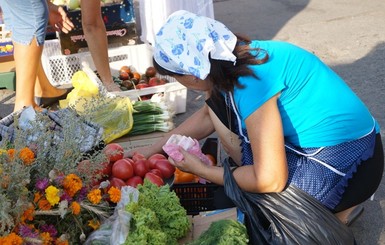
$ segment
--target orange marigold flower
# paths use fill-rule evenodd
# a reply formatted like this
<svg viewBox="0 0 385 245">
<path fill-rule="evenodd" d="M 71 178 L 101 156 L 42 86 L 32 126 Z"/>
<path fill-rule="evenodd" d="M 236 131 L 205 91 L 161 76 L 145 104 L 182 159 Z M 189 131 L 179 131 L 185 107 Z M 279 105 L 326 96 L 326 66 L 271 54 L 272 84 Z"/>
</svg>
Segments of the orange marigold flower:
<svg viewBox="0 0 385 245">
<path fill-rule="evenodd" d="M 31 205 L 28 209 L 24 211 L 21 217 L 21 222 L 23 223 L 27 220 L 32 221 L 34 217 L 34 206 Z"/>
<path fill-rule="evenodd" d="M 50 234 L 51 233 L 45 232 L 44 232 L 40 234 L 40 236 L 43 241 L 43 243 L 41 244 L 46 245 L 51 245 L 53 243 L 53 239 Z"/>
<path fill-rule="evenodd" d="M 36 192 L 35 194 L 34 192 L 34 198 L 33 202 L 36 203 L 38 203 L 41 198 L 43 197 L 41 193 L 40 192 Z"/>
<path fill-rule="evenodd" d="M 114 187 L 111 187 L 108 192 L 110 199 L 112 202 L 117 203 L 120 201 L 121 197 L 121 192 L 118 188 Z"/>
<path fill-rule="evenodd" d="M 25 165 L 29 165 L 32 164 L 35 158 L 35 155 L 33 151 L 27 147 L 21 149 L 18 155 L 21 160 L 22 160 Z"/>
<path fill-rule="evenodd" d="M 7 151 L 8 157 L 9 155 L 10 160 L 14 160 L 15 153 L 15 149 L 11 148 L 13 149 L 8 149 Z"/>
<path fill-rule="evenodd" d="M 88 225 L 89 226 L 93 229 L 95 230 L 99 228 L 100 227 L 100 223 L 99 220 L 93 219 L 91 220 L 89 220 Z"/>
<path fill-rule="evenodd" d="M 101 199 L 102 199 L 101 190 L 99 189 L 94 189 L 90 191 L 87 195 L 88 200 L 93 204 L 97 204 L 100 203 Z"/>
<path fill-rule="evenodd" d="M 1 244 L 20 245 L 23 244 L 23 239 L 15 233 L 13 232 L 8 235 L 4 237 L 0 240 Z"/>
<path fill-rule="evenodd" d="M 59 238 L 55 241 L 55 245 L 69 245 L 69 244 L 68 240 L 63 240 L 60 238 Z"/>
<path fill-rule="evenodd" d="M 81 207 L 79 203 L 75 201 L 73 202 L 72 202 L 70 207 L 72 211 L 72 212 L 74 215 L 78 215 L 80 213 Z"/>
<path fill-rule="evenodd" d="M 65 177 L 63 182 L 63 186 L 65 190 L 70 197 L 73 197 L 82 187 L 82 181 L 77 175 L 73 174 L 70 174 Z"/>
<path fill-rule="evenodd" d="M 50 210 L 52 206 L 51 205 L 48 201 L 47 199 L 43 198 L 39 200 L 38 205 L 39 209 L 42 210 Z"/>
</svg>

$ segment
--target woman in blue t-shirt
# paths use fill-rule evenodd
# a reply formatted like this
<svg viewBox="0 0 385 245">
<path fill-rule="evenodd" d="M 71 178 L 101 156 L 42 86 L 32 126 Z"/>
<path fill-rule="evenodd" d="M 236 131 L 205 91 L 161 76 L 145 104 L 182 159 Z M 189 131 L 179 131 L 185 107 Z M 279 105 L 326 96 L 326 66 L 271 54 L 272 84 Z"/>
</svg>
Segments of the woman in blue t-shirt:
<svg viewBox="0 0 385 245">
<path fill-rule="evenodd" d="M 238 165 L 233 174 L 238 185 L 245 191 L 259 193 L 281 192 L 289 185 L 294 185 L 314 197 L 334 213 L 348 225 L 363 209 L 358 205 L 368 199 L 376 190 L 382 178 L 384 159 L 379 126 L 365 105 L 341 78 L 312 53 L 288 43 L 276 41 L 252 41 L 247 38 L 235 35 L 222 24 L 214 20 L 184 11 L 178 11 L 171 16 L 156 36 L 154 50 L 154 65 L 160 74 L 172 76 L 182 84 L 191 89 L 207 91 L 209 96 L 204 107 L 150 148 L 137 149 L 147 156 L 159 151 L 171 134 L 180 134 L 202 139 L 215 131 L 232 160 Z M 173 163 L 180 169 L 197 175 L 212 182 L 224 185 L 224 171 L 222 167 L 207 166 L 195 157 L 181 150 L 184 155 L 184 160 Z"/>
</svg>

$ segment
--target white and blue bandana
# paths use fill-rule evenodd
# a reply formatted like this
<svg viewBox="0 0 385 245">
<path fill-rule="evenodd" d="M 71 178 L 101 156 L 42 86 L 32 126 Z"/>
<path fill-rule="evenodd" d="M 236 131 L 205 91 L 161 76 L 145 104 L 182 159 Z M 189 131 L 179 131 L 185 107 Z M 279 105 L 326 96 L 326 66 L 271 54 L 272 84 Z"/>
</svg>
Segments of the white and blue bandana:
<svg viewBox="0 0 385 245">
<path fill-rule="evenodd" d="M 180 74 L 187 75 L 193 75 L 203 80 L 206 78 L 210 71 L 209 55 L 213 59 L 236 62 L 236 56 L 232 53 L 235 47 L 237 40 L 236 36 L 223 24 L 213 19 L 204 16 L 200 16 L 184 10 L 179 10 L 170 15 L 166 22 L 157 34 L 155 38 L 154 53 L 154 59 L 159 65 L 167 70 Z"/>
</svg>

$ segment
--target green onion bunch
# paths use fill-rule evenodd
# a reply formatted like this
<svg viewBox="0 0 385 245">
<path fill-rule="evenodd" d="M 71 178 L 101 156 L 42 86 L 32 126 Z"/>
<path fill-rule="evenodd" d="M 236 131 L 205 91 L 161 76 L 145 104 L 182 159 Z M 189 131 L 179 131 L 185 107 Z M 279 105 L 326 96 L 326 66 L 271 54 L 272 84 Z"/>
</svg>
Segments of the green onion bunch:
<svg viewBox="0 0 385 245">
<path fill-rule="evenodd" d="M 173 112 L 169 110 L 165 103 L 159 102 L 155 102 L 146 100 L 144 101 L 135 101 L 133 104 L 133 126 L 131 130 L 128 135 L 132 136 L 137 135 L 146 134 L 159 131 L 162 132 L 168 132 L 174 128 L 174 124 L 172 121 L 174 114 Z"/>
</svg>

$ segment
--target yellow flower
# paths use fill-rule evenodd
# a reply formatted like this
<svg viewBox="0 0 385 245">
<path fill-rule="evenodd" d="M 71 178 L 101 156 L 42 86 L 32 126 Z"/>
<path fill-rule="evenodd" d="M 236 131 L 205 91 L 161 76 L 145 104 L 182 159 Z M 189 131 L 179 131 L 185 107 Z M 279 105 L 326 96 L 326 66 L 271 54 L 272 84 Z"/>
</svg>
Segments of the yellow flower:
<svg viewBox="0 0 385 245">
<path fill-rule="evenodd" d="M 30 149 L 26 147 L 21 149 L 18 155 L 25 165 L 29 165 L 34 161 L 35 157 L 35 156 L 34 152 Z"/>
<path fill-rule="evenodd" d="M 47 201 L 51 204 L 49 205 L 53 206 L 59 203 L 60 199 L 59 194 L 59 189 L 51 185 L 45 190 L 45 194 Z"/>
<path fill-rule="evenodd" d="M 88 200 L 93 204 L 97 204 L 100 203 L 100 202 L 102 198 L 101 194 L 101 190 L 99 189 L 93 189 L 95 190 L 91 190 L 87 195 Z"/>
<path fill-rule="evenodd" d="M 94 219 L 90 220 L 89 219 L 88 226 L 89 226 L 95 230 L 99 228 L 100 224 L 100 222 L 98 220 Z"/>
<path fill-rule="evenodd" d="M 118 188 L 114 187 L 111 187 L 108 192 L 110 199 L 112 202 L 117 203 L 120 201 L 121 197 L 121 192 Z"/>
<path fill-rule="evenodd" d="M 66 176 L 63 182 L 63 186 L 65 190 L 70 197 L 73 197 L 82 187 L 82 181 L 77 175 L 73 174 L 70 174 Z"/>
<path fill-rule="evenodd" d="M 72 202 L 70 207 L 72 211 L 72 212 L 74 215 L 78 215 L 80 213 L 81 207 L 79 203 L 75 201 L 73 202 Z"/>
</svg>

